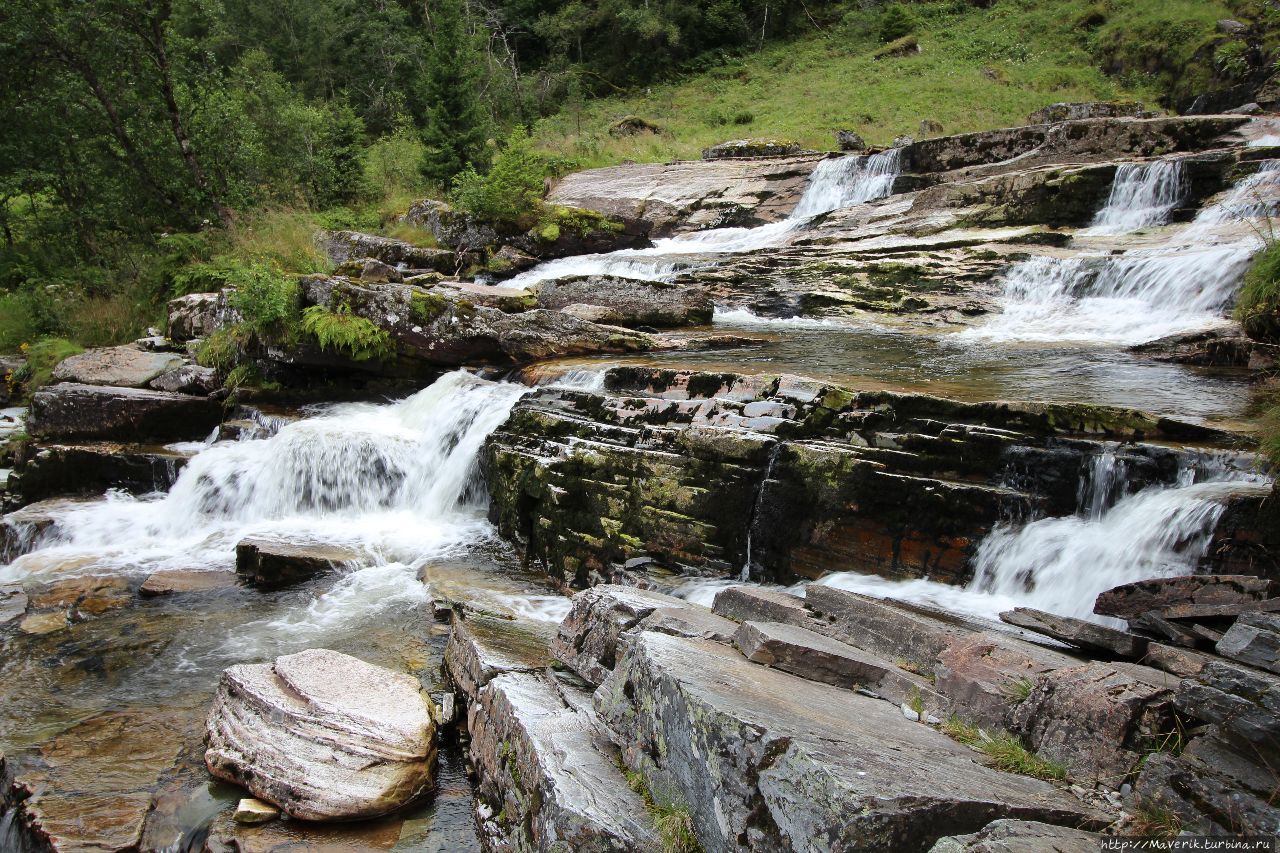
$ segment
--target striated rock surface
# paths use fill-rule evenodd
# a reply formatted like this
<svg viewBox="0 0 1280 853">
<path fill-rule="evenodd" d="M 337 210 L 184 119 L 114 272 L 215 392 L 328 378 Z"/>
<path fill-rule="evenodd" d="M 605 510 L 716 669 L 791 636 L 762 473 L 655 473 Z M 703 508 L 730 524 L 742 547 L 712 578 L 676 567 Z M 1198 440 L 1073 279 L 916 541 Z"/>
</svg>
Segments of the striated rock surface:
<svg viewBox="0 0 1280 853">
<path fill-rule="evenodd" d="M 771 849 L 926 850 L 942 835 L 976 831 L 998 816 L 1077 824 L 1097 821 L 1097 814 L 1045 783 L 992 771 L 974 762 L 969 751 L 928 727 L 910 723 L 888 703 L 755 665 L 717 643 L 645 632 L 630 639 L 614 672 L 595 694 L 595 706 L 623 746 L 623 761 L 642 774 L 651 788 L 670 792 L 688 806 L 699 841 L 707 851 Z"/>
<path fill-rule="evenodd" d="M 26 428 L 32 435 L 42 439 L 119 440 L 136 442 L 173 441 L 204 438 L 222 420 L 222 407 L 215 401 L 207 398 L 137 388 L 109 387 L 76 383 L 62 383 L 41 389 L 33 396 Z"/>
<path fill-rule="evenodd" d="M 1145 580 L 1116 587 L 1099 595 L 1094 608 L 1095 613 L 1124 618 L 1138 617 L 1152 610 L 1166 616 L 1185 611 L 1185 608 L 1245 605 L 1273 597 L 1279 589 L 1274 582 L 1259 577 L 1240 575 L 1191 575 Z"/>
<path fill-rule="evenodd" d="M 466 261 L 452 250 L 419 247 L 402 240 L 350 231 L 327 232 L 320 237 L 322 246 L 331 262 L 338 265 L 348 261 L 371 258 L 393 266 L 402 264 L 409 269 L 431 270 L 447 274 L 454 274 Z"/>
<path fill-rule="evenodd" d="M 1260 613 L 1252 613 L 1240 616 L 1217 644 L 1217 653 L 1246 664 L 1280 673 L 1280 615 Z"/>
<path fill-rule="evenodd" d="M 349 549 L 327 544 L 289 541 L 265 537 L 250 537 L 239 542 L 236 547 L 236 573 L 239 578 L 253 586 L 266 590 L 276 589 L 301 582 L 355 560 L 358 555 Z"/>
<path fill-rule="evenodd" d="M 347 820 L 372 817 L 394 811 L 422 795 L 432 784 L 435 754 L 434 729 L 429 704 L 416 679 L 330 650 L 318 649 L 280 657 L 272 664 L 236 665 L 225 671 L 207 723 L 209 747 L 204 758 L 212 775 L 247 787 L 255 796 L 279 806 L 289 816 L 305 820 Z"/>
<path fill-rule="evenodd" d="M 1137 659 L 1145 655 L 1148 645 L 1147 639 L 1116 629 L 1083 620 L 1060 616 L 1031 608 L 1016 608 L 1000 614 L 1001 620 L 1009 624 L 1034 631 L 1084 649 L 1113 654 L 1122 658 Z"/>
<path fill-rule="evenodd" d="M 603 392 L 542 388 L 523 398 L 483 448 L 482 461 L 492 499 L 489 513 L 503 534 L 525 545 L 527 556 L 558 581 L 580 588 L 611 577 L 610 566 L 646 555 L 677 570 L 685 566 L 737 575 L 748 559 L 751 578 L 788 582 L 838 569 L 868 572 L 887 577 L 967 581 L 977 544 L 998 522 L 1040 511 L 1055 515 L 1075 512 L 1080 471 L 1099 450 L 1098 439 L 1211 438 L 1204 428 L 1124 410 L 1063 404 L 960 403 L 923 395 L 853 390 L 796 376 L 748 375 L 621 367 L 607 371 Z M 1133 470 L 1156 482 L 1173 482 L 1179 451 L 1144 444 L 1132 446 Z"/>
<path fill-rule="evenodd" d="M 481 780 L 478 789 L 483 830 L 490 848 L 545 852 L 564 850 L 629 853 L 662 849 L 644 802 L 628 785 L 618 765 L 616 751 L 590 707 L 589 694 L 537 674 L 508 673 L 492 679 L 469 706 L 468 727 L 472 734 L 470 754 Z"/>
<path fill-rule="evenodd" d="M 799 145 L 790 141 L 760 138 L 761 139 L 740 139 L 723 142 L 703 150 L 701 159 L 708 160 L 754 157 L 779 157 L 798 154 L 802 150 Z"/>
</svg>

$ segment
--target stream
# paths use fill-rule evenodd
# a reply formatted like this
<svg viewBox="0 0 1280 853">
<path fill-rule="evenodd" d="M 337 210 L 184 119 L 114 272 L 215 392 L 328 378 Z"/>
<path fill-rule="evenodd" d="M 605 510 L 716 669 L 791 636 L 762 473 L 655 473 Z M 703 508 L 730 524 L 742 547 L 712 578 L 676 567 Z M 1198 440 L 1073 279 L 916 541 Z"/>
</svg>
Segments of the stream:
<svg viewBox="0 0 1280 853">
<path fill-rule="evenodd" d="M 207 780 L 199 757 L 202 719 L 223 668 L 318 646 L 415 674 L 437 699 L 445 689 L 439 665 L 446 631 L 434 615 L 433 596 L 519 619 L 557 622 L 567 613 L 568 599 L 551 593 L 486 520 L 486 493 L 476 464 L 482 444 L 531 385 L 484 379 L 460 369 L 402 400 L 311 407 L 252 438 L 199 445 L 169 492 L 136 497 L 120 493 L 63 505 L 32 551 L 0 567 L 0 584 L 97 584 L 81 600 L 96 616 L 51 634 L 3 634 L 0 662 L 0 747 L 51 788 L 49 809 L 111 838 L 124 812 L 156 797 L 146 849 L 200 850 L 212 820 L 240 793 Z M 1162 363 L 1131 353 L 1126 346 L 1222 323 L 1258 239 L 1238 224 L 1273 210 L 1256 199 L 1280 180 L 1275 160 L 1203 209 L 1191 223 L 1166 224 L 1186 192 L 1177 161 L 1121 168 L 1109 198 L 1073 255 L 1047 254 L 1017 263 L 1004 274 L 1000 312 L 965 330 L 923 331 L 806 318 L 765 319 L 738 308 L 717 311 L 715 330 L 749 333 L 761 342 L 742 350 L 567 360 L 526 374 L 543 383 L 598 389 L 609 365 L 639 364 L 737 372 L 798 373 L 858 388 L 921 392 L 967 401 L 999 399 L 1052 400 L 1126 407 L 1225 427 L 1243 420 L 1249 380 L 1239 372 Z M 866 594 L 902 598 L 987 618 L 1018 605 L 1089 619 L 1096 593 L 1129 580 L 1188 572 L 1204 552 L 1227 497 L 1269 490 L 1270 480 L 1245 464 L 1210 457 L 1181 471 L 1176 485 L 1134 490 L 1114 456 L 1101 455 L 1081 488 L 1077 513 L 998 527 L 979 547 L 972 583 L 964 587 L 837 572 L 820 581 Z M 503 283 L 515 287 L 566 274 L 605 273 L 664 279 L 735 253 L 763 251 L 796 238 L 821 214 L 888 196 L 900 166 L 895 153 L 823 160 L 791 218 L 755 229 L 723 229 L 661 240 L 652 248 L 552 261 Z M 324 828 L 279 823 L 273 833 L 330 850 L 478 851 L 462 751 L 449 743 L 441 751 L 439 794 L 408 813 L 364 824 Z M 118 602 L 150 574 L 166 571 L 231 572 L 236 542 L 251 535 L 341 548 L 352 556 L 342 571 L 275 593 L 228 585 L 194 599 L 174 595 Z M 1158 232 L 1138 248 L 1115 255 L 1090 243 L 1148 229 Z M 697 581 L 677 588 L 678 594 L 706 604 L 728 581 Z M 170 767 L 157 790 L 145 771 Z M 0 823 L 0 849 L 13 842 Z"/>
</svg>

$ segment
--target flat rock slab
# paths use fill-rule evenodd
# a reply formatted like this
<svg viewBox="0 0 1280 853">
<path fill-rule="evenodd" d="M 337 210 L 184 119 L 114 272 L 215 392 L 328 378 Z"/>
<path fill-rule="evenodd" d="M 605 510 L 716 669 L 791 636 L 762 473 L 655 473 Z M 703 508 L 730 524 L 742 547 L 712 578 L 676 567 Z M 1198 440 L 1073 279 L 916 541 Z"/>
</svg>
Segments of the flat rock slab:
<svg viewBox="0 0 1280 853">
<path fill-rule="evenodd" d="M 42 439 L 113 440 L 142 443 L 205 438 L 222 420 L 222 408 L 218 402 L 209 398 L 136 388 L 111 387 L 73 383 L 61 383 L 40 390 L 33 396 L 27 426 L 32 435 Z"/>
<path fill-rule="evenodd" d="M 906 672 L 887 660 L 799 626 L 782 623 L 749 621 L 740 624 L 733 643 L 749 660 L 809 679 L 847 689 L 864 688 L 881 694 L 895 703 L 922 701 L 930 711 L 940 711 L 948 704 L 924 679 Z"/>
<path fill-rule="evenodd" d="M 275 804 L 292 817 L 307 820 L 350 820 L 387 814 L 416 799 L 432 786 L 435 757 L 434 728 L 429 704 L 416 678 L 366 663 L 347 655 L 322 648 L 280 657 L 272 664 L 236 665 L 225 670 L 207 723 L 208 745 L 204 761 L 214 776 L 244 786 L 259 798 Z"/>
<path fill-rule="evenodd" d="M 613 669 L 619 636 L 636 628 L 681 636 L 708 639 L 726 643 L 731 642 L 737 627 L 734 623 L 714 614 L 705 607 L 663 593 L 616 585 L 599 585 L 574 595 L 571 613 L 562 621 L 551 647 L 552 654 L 593 685 L 601 683 Z"/>
<path fill-rule="evenodd" d="M 1102 836 L 1098 834 L 1034 821 L 997 820 L 976 833 L 942 838 L 932 847 L 930 853 L 1097 853 L 1101 848 Z"/>
<path fill-rule="evenodd" d="M 616 324 L 626 326 L 641 325 L 661 327 L 675 327 L 707 324 L 711 322 L 714 305 L 704 289 L 661 282 L 610 276 L 595 275 L 566 277 L 544 282 L 537 287 L 537 307 L 556 310 L 575 305 L 596 306 L 616 312 Z"/>
<path fill-rule="evenodd" d="M 1148 640 L 1126 632 L 1076 618 L 1060 616 L 1031 608 L 1017 608 L 1000 614 L 1000 619 L 1006 623 L 1030 630 L 1084 649 L 1106 652 L 1124 658 L 1139 659 L 1147 652 Z"/>
<path fill-rule="evenodd" d="M 248 537 L 236 545 L 236 574 L 250 585 L 262 589 L 275 589 L 301 582 L 356 560 L 359 555 L 354 550 L 331 544 L 288 541 L 264 537 Z"/>
<path fill-rule="evenodd" d="M 1263 613 L 1241 615 L 1217 644 L 1218 653 L 1247 664 L 1280 673 L 1280 615 Z M 0 623 L 4 618 L 0 614 Z"/>
<path fill-rule="evenodd" d="M 164 570 L 155 572 L 148 576 L 139 589 L 139 594 L 145 597 L 151 597 L 193 592 L 206 592 L 233 587 L 236 583 L 236 576 L 230 572 L 220 571 L 176 570 Z"/>
<path fill-rule="evenodd" d="M 725 588 L 716 594 L 712 609 L 716 614 L 738 621 L 762 621 L 804 624 L 811 615 L 806 608 L 804 599 L 781 591 L 757 586 L 744 585 Z"/>
<path fill-rule="evenodd" d="M 500 674 L 533 672 L 546 668 L 551 662 L 550 646 L 553 629 L 541 622 L 520 622 L 480 615 L 461 619 L 455 613 L 444 655 L 445 666 L 454 683 L 470 701 L 475 701 L 481 688 Z"/>
<path fill-rule="evenodd" d="M 1103 817 L 1067 794 L 1038 780 L 998 772 L 975 762 L 973 752 L 927 726 L 905 720 L 898 709 L 884 702 L 753 664 L 722 644 L 644 631 L 629 638 L 614 673 L 595 693 L 595 706 L 620 743 L 626 764 L 644 776 L 651 790 L 664 791 L 688 806 L 698 838 L 706 851 L 785 849 L 869 851 L 925 851 L 942 835 L 975 832 L 1001 816 L 1073 825 L 1105 823 Z"/>
<path fill-rule="evenodd" d="M 1170 608 L 1196 606 L 1235 605 L 1269 598 L 1280 592 L 1272 581 L 1257 577 L 1242 575 L 1190 575 L 1176 577 L 1151 579 L 1123 585 L 1101 593 L 1095 601 L 1094 613 L 1125 618 L 1135 618 L 1151 610 L 1170 618 Z"/>
<path fill-rule="evenodd" d="M 469 708 L 470 755 L 479 780 L 478 796 L 489 812 L 480 821 L 492 849 L 532 850 L 656 851 L 662 848 L 642 798 L 630 788 L 617 763 L 616 752 L 589 706 L 589 695 L 539 674 L 507 673 L 490 680 Z"/>
<path fill-rule="evenodd" d="M 64 360 L 53 369 L 53 377 L 56 381 L 120 387 L 145 388 L 151 381 L 183 364 L 184 359 L 177 354 L 147 351 L 132 345 L 92 349 Z"/>
</svg>

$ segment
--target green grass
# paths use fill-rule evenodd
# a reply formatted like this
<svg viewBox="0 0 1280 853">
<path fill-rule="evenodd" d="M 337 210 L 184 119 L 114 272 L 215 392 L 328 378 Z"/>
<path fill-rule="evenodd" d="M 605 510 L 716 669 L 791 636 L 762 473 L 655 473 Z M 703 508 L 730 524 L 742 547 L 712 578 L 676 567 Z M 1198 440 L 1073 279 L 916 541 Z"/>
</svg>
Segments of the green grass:
<svg viewBox="0 0 1280 853">
<path fill-rule="evenodd" d="M 1029 751 L 1016 736 L 1006 733 L 1002 733 L 992 737 L 979 739 L 975 746 L 991 758 L 996 769 L 1004 771 L 1046 780 L 1064 780 L 1067 776 L 1067 770 L 1064 765 L 1037 755 Z"/>
<path fill-rule="evenodd" d="M 888 145 L 899 135 L 916 134 L 921 119 L 939 120 L 948 134 L 1023 124 L 1029 113 L 1052 102 L 1124 99 L 1154 103 L 1181 80 L 1195 50 L 1213 37 L 1215 20 L 1231 16 L 1231 9 L 1217 0 L 1003 0 L 985 11 L 966 3 L 933 1 L 910 4 L 920 23 L 914 34 L 922 51 L 917 55 L 880 59 L 880 12 L 852 6 L 840 24 L 791 42 L 768 44 L 760 52 L 637 94 L 592 101 L 541 122 L 534 135 L 544 149 L 589 167 L 616 163 L 626 159 L 648 162 L 697 157 L 704 147 L 740 136 L 782 136 L 818 150 L 831 150 L 835 129 L 855 129 L 870 145 Z M 663 132 L 614 137 L 607 132 L 613 123 L 631 114 L 659 126 Z"/>
<path fill-rule="evenodd" d="M 43 338 L 31 343 L 22 345 L 19 350 L 26 360 L 26 364 L 13 378 L 15 385 L 21 385 L 29 395 L 39 388 L 49 383 L 54 369 L 59 363 L 69 357 L 83 352 L 83 347 L 71 341 L 61 338 Z"/>
<path fill-rule="evenodd" d="M 977 726 L 966 722 L 953 713 L 942 723 L 940 730 L 945 734 L 960 743 L 967 745 L 976 745 L 981 738 L 981 732 Z"/>
<path fill-rule="evenodd" d="M 642 773 L 629 770 L 622 766 L 622 771 L 630 788 L 642 797 L 658 832 L 663 853 L 702 853 L 702 847 L 694 831 L 691 813 L 686 805 L 676 803 L 672 798 L 656 798 Z"/>
<path fill-rule="evenodd" d="M 1133 816 L 1133 822 L 1129 825 L 1130 835 L 1141 837 L 1174 838 L 1182 832 L 1182 819 L 1176 813 L 1157 802 L 1144 800 L 1138 804 Z"/>
<path fill-rule="evenodd" d="M 1035 685 L 1033 681 L 1029 678 L 1024 677 L 1005 685 L 1005 691 L 1011 702 L 1016 703 L 1020 703 L 1026 700 L 1030 695 Z"/>
</svg>

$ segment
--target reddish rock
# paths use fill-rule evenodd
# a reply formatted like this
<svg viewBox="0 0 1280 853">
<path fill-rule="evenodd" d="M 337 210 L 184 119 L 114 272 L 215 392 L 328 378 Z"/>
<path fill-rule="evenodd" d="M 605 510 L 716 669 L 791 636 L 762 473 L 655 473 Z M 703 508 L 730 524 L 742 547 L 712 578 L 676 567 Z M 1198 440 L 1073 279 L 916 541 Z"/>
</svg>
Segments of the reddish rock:
<svg viewBox="0 0 1280 853">
<path fill-rule="evenodd" d="M 1270 598 L 1280 591 L 1272 581 L 1252 576 L 1236 575 L 1189 575 L 1167 578 L 1157 578 L 1119 586 L 1100 594 L 1095 603 L 1094 612 L 1105 615 L 1127 618 L 1137 617 L 1149 611 L 1157 611 L 1162 616 L 1176 618 L 1189 618 L 1199 614 L 1187 609 L 1208 606 L 1236 605 Z M 1174 608 L 1181 608 L 1177 617 L 1170 610 Z"/>
</svg>

